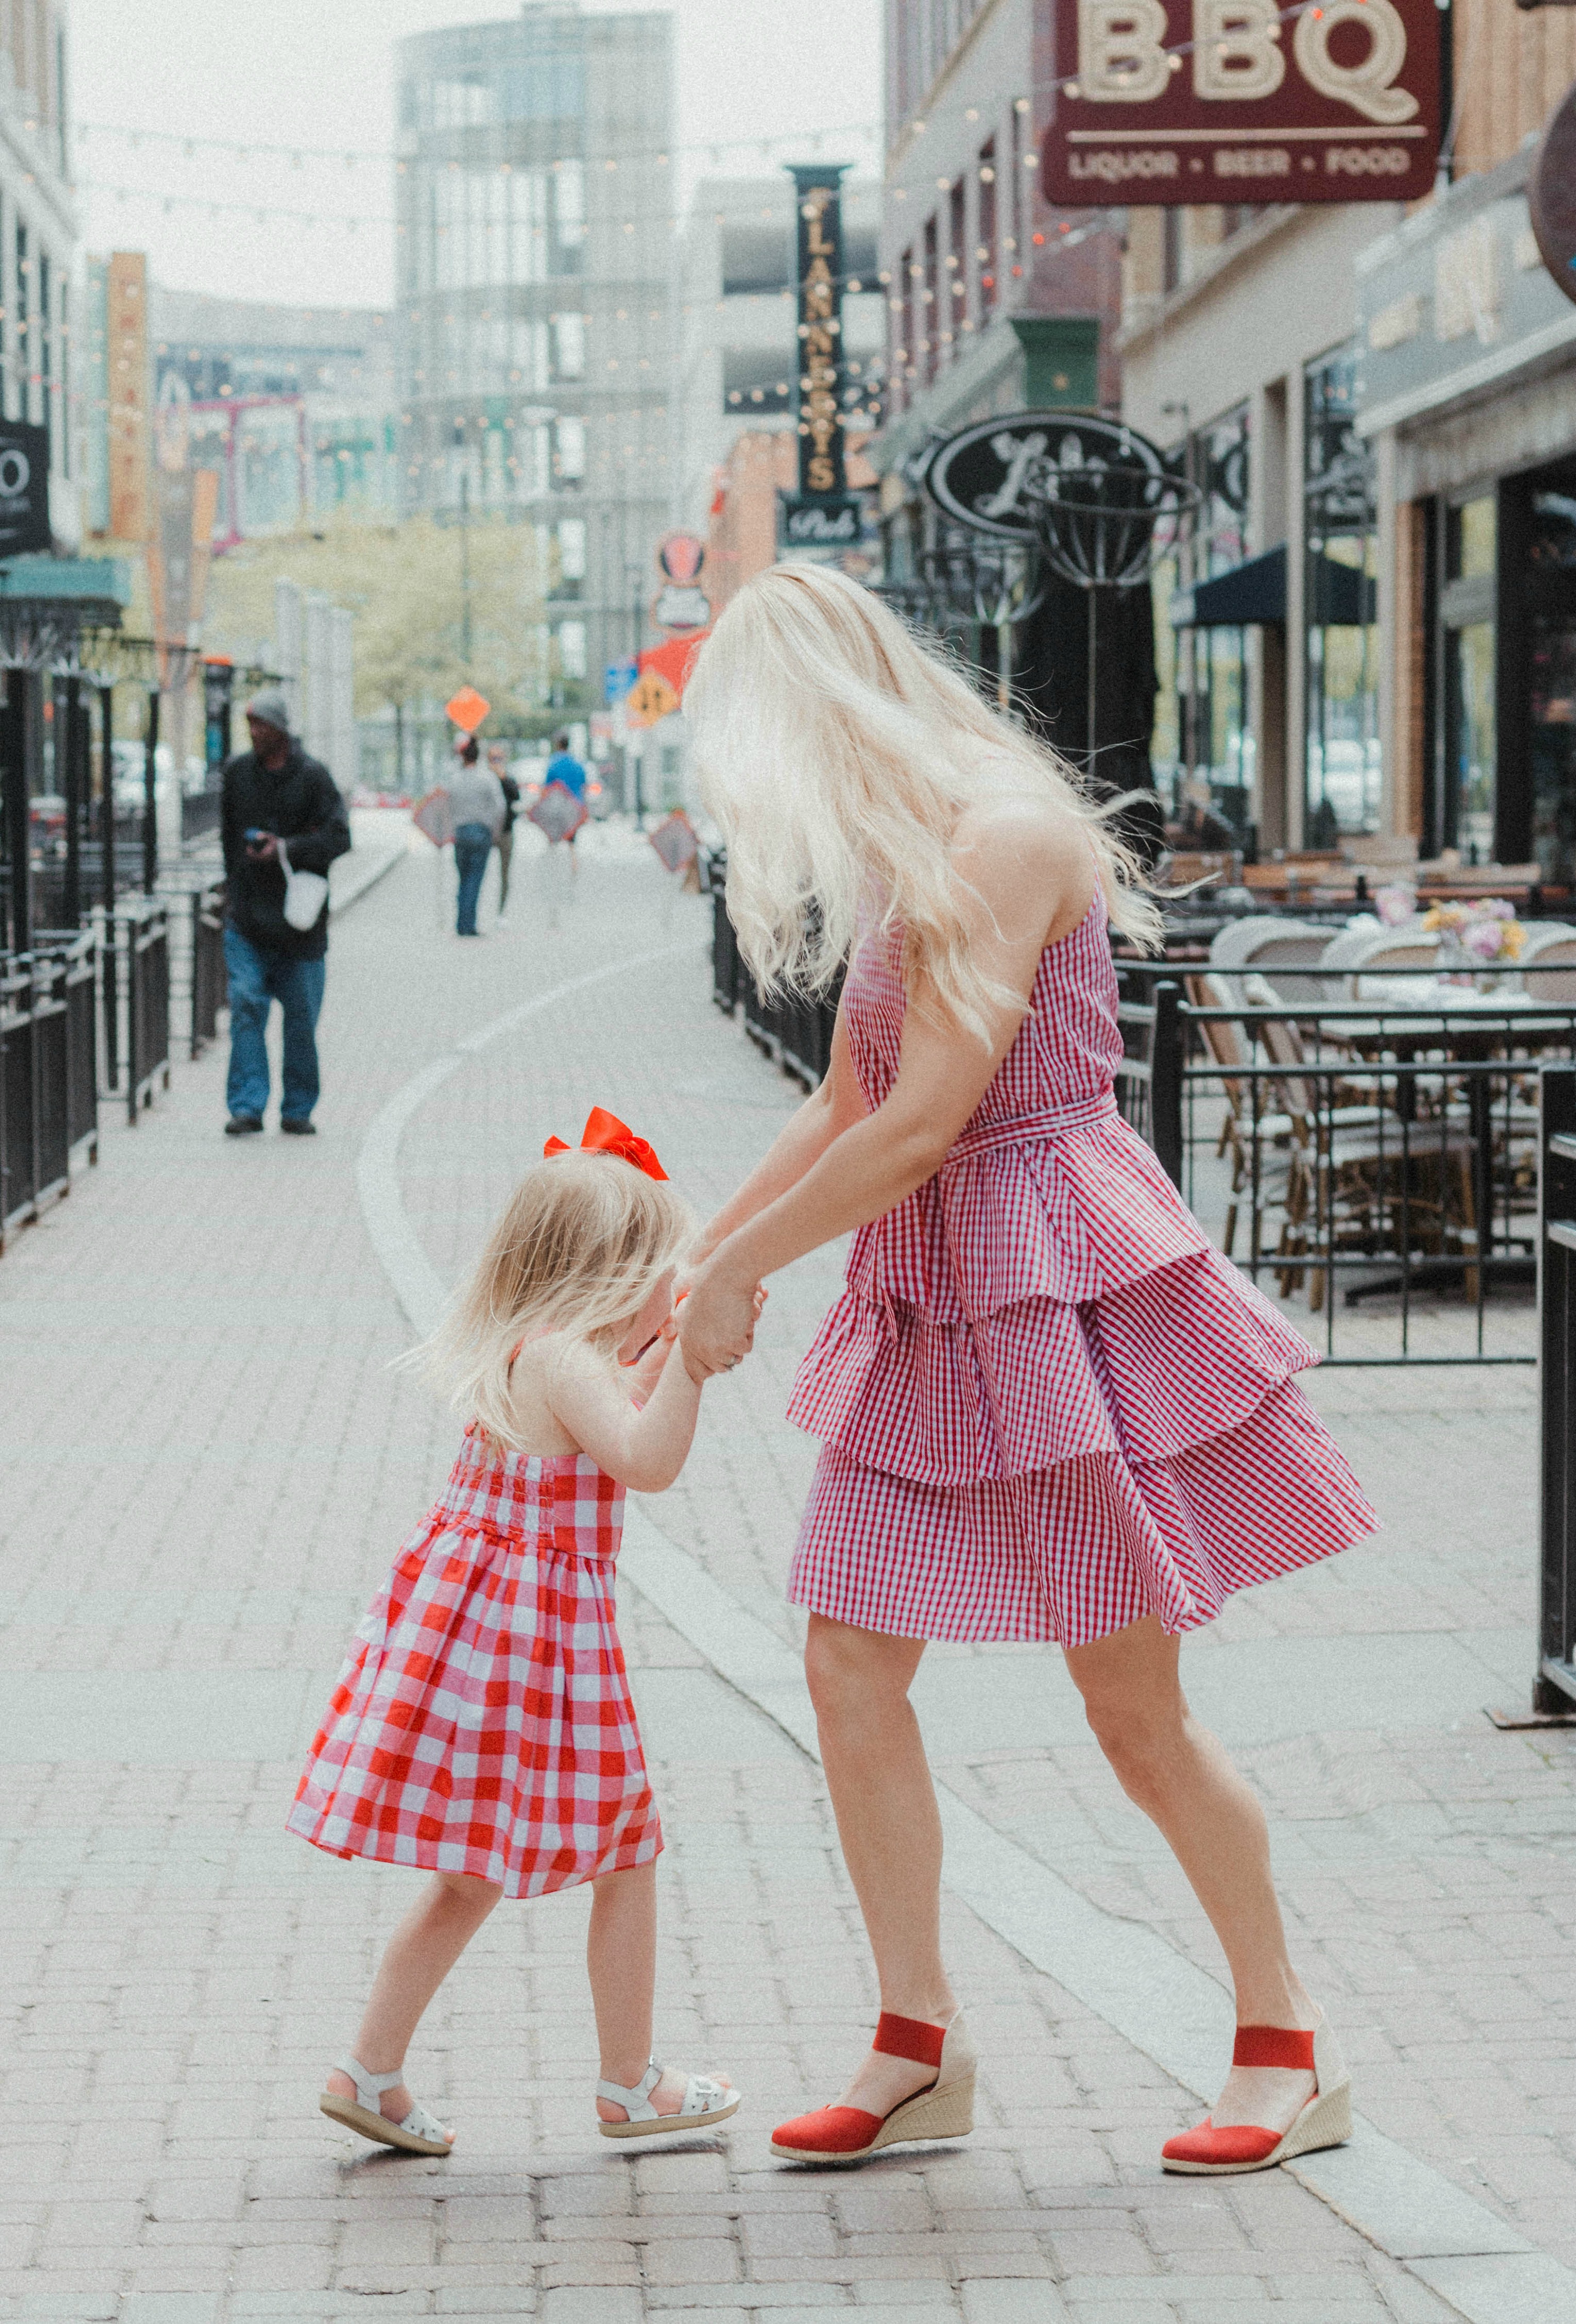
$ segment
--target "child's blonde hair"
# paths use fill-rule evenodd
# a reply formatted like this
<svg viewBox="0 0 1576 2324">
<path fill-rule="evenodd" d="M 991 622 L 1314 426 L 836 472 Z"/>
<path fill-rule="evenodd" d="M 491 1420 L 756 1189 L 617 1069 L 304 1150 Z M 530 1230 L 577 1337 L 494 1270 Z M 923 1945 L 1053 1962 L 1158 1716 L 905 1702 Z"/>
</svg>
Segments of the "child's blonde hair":
<svg viewBox="0 0 1576 2324">
<path fill-rule="evenodd" d="M 617 1156 L 571 1149 L 535 1165 L 522 1178 L 475 1268 L 430 1340 L 411 1354 L 430 1380 L 502 1447 L 513 1441 L 509 1371 L 523 1337 L 565 1330 L 609 1350 L 636 1314 L 663 1274 L 677 1264 L 693 1231 L 693 1214 L 674 1188 Z"/>
<path fill-rule="evenodd" d="M 883 926 L 903 924 L 907 975 L 926 982 L 944 1016 L 984 1038 L 990 1004 L 1020 1001 L 989 983 L 975 958 L 950 855 L 959 812 L 983 800 L 1016 796 L 1049 801 L 1081 829 L 1098 866 L 1111 923 L 1140 946 L 1156 946 L 1161 921 L 1134 855 L 1066 761 L 985 701 L 954 659 L 916 635 L 871 594 L 831 567 L 782 562 L 756 576 L 733 598 L 701 651 L 684 699 L 704 799 L 727 838 L 727 903 L 743 955 L 761 987 L 825 992 L 853 949 L 872 902 Z"/>
</svg>

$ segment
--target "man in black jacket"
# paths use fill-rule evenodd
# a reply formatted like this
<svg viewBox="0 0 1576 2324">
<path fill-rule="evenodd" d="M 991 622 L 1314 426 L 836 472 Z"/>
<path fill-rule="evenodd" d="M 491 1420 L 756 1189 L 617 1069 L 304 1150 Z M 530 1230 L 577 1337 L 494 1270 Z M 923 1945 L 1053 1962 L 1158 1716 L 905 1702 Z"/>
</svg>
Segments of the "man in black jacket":
<svg viewBox="0 0 1576 2324">
<path fill-rule="evenodd" d="M 249 703 L 246 716 L 253 748 L 227 761 L 223 772 L 222 838 L 228 890 L 225 945 L 231 1016 L 227 1136 L 260 1132 L 271 1087 L 265 1035 L 271 1003 L 279 1001 L 283 1024 L 281 1131 L 295 1135 L 315 1134 L 310 1116 L 320 1089 L 314 1033 L 324 993 L 327 935 L 327 899 L 314 923 L 303 931 L 290 925 L 284 914 L 286 880 L 279 846 L 283 841 L 290 871 L 323 874 L 351 845 L 346 810 L 330 773 L 290 736 L 289 706 L 281 691 L 268 688 Z"/>
</svg>

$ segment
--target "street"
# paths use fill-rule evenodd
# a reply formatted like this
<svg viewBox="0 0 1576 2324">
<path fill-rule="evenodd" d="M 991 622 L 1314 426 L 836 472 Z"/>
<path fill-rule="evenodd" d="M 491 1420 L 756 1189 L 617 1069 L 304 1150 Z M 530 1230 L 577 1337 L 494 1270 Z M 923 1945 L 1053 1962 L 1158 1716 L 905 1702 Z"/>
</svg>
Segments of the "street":
<svg viewBox="0 0 1576 2324">
<path fill-rule="evenodd" d="M 703 1217 L 733 1189 L 797 1100 L 793 1088 L 710 1003 L 706 902 L 675 892 L 645 843 L 616 824 L 585 835 L 579 880 L 521 849 L 508 927 L 469 946 L 447 933 L 436 854 L 406 855 L 333 927 L 317 1140 L 223 1139 L 225 1045 L 186 1065 L 137 1129 L 106 1128 L 100 1163 L 0 1261 L 0 1457 L 8 1523 L 3 2112 L 11 2147 L 0 2198 L 0 2318 L 135 2324 L 422 2315 L 613 2324 L 673 2313 L 786 2324 L 849 2308 L 968 2324 L 1441 2324 L 1576 2316 L 1576 2129 L 1568 2107 L 1576 1946 L 1576 1732 L 1498 1732 L 1484 1707 L 1525 1704 L 1534 1653 L 1535 1375 L 1523 1370 L 1326 1371 L 1311 1390 L 1386 1520 L 1372 1544 L 1240 1598 L 1183 1654 L 1184 1683 L 1266 1801 L 1297 1961 L 1352 2057 L 1359 2138 L 1286 2171 L 1219 2182 L 1163 2178 L 1157 2152 L 1222 2069 L 1230 2017 L 1219 1948 L 1162 1841 L 1117 1790 L 1055 1654 L 1002 1646 L 932 1648 L 915 1689 L 947 1820 L 946 1950 L 982 2055 L 983 2115 L 972 2139 L 841 2173 L 772 2163 L 771 2125 L 835 2094 L 878 2006 L 819 1770 L 782 1586 L 815 1448 L 781 1418 L 792 1370 L 840 1275 L 824 1251 L 776 1281 L 752 1361 L 707 1389 L 695 1455 L 673 1490 L 631 1506 L 620 1612 L 665 1828 L 657 2054 L 738 2081 L 746 2102 L 730 2132 L 657 2155 L 611 2148 L 594 2135 L 594 2032 L 581 1966 L 586 1891 L 501 1907 L 441 1994 L 411 2052 L 415 2092 L 459 2127 L 451 2162 L 378 2155 L 319 2116 L 315 2099 L 416 1876 L 320 1857 L 282 1831 L 284 1810 L 352 1624 L 451 1462 L 458 1423 L 392 1363 L 480 1240 L 524 1162 L 603 1103 L 646 1135 Z"/>
</svg>

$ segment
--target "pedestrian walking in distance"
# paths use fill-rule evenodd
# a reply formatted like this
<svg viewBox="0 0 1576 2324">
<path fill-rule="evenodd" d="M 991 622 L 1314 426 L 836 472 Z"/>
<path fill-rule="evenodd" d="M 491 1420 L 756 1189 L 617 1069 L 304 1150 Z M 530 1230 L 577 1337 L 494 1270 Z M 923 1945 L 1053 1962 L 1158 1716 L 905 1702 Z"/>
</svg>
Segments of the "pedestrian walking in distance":
<svg viewBox="0 0 1576 2324">
<path fill-rule="evenodd" d="M 795 2162 L 852 2161 L 900 2141 L 954 2136 L 971 2128 L 975 2062 L 939 1945 L 940 1820 L 908 1690 L 928 1639 L 1059 1643 L 1093 1731 L 1129 1795 L 1158 1824 L 1216 1931 L 1233 1976 L 1240 2031 L 1221 2096 L 1206 2122 L 1165 2144 L 1165 2167 L 1187 2173 L 1255 2171 L 1350 2135 L 1350 2082 L 1331 2030 L 1289 1961 L 1262 1811 L 1215 1739 L 1194 1720 L 1179 1683 L 1179 1637 L 1214 1618 L 1230 1592 L 1340 1552 L 1376 1523 L 1350 1472 L 1295 1381 L 1314 1352 L 1212 1246 L 1112 1094 L 1123 1051 L 1108 927 L 1154 946 L 1160 920 L 1111 825 L 1055 757 L 997 712 L 872 595 L 832 568 L 781 564 L 749 584 L 720 618 L 685 696 L 705 797 L 728 844 L 727 908 L 760 985 L 825 987 L 847 961 L 828 1076 L 698 1241 L 680 1336 L 692 1370 L 731 1361 L 764 1277 L 852 1231 L 847 1282 L 797 1374 L 789 1415 L 823 1442 L 793 1563 L 788 1596 L 809 1614 L 806 1666 L 841 1839 L 878 1963 L 882 2012 L 874 2046 L 837 2102 L 779 2126 L 772 2151 Z"/>
<path fill-rule="evenodd" d="M 271 1005 L 279 1002 L 284 1028 L 281 1130 L 290 1135 L 311 1135 L 320 1084 L 315 1033 L 325 991 L 328 914 L 326 892 L 316 921 L 303 929 L 286 919 L 286 870 L 321 875 L 352 845 L 345 803 L 327 767 L 306 753 L 290 731 L 290 707 L 281 690 L 267 689 L 253 697 L 245 711 L 252 748 L 228 760 L 223 771 L 221 816 L 227 895 L 224 940 L 231 1022 L 226 1135 L 261 1132 L 271 1091 L 266 1032 Z"/>
<path fill-rule="evenodd" d="M 493 766 L 504 798 L 504 820 L 498 835 L 499 875 L 499 892 L 496 925 L 501 928 L 505 926 L 511 878 L 514 828 L 521 805 L 521 785 L 502 763 L 502 749 L 499 745 L 499 756 Z"/>
<path fill-rule="evenodd" d="M 625 2139 L 713 2129 L 736 2112 L 740 2097 L 724 2080 L 664 2070 L 651 2057 L 656 1942 L 655 1859 L 663 1845 L 614 1620 L 614 1574 L 626 1489 L 661 1491 L 678 1476 L 693 1439 L 702 1390 L 674 1350 L 674 1269 L 694 1223 L 645 1141 L 598 1108 L 576 1151 L 555 1140 L 519 1185 L 475 1271 L 421 1357 L 469 1420 L 447 1490 L 403 1548 L 358 1630 L 289 1816 L 289 1828 L 327 1851 L 424 1869 L 434 1876 L 383 1954 L 354 2050 L 329 2076 L 321 2110 L 370 2139 L 426 2155 L 447 2153 L 455 2135 L 412 2099 L 402 2080 L 407 2047 L 431 1997 L 501 1897 L 534 1897 L 587 1881 L 594 1884 L 587 1958 L 601 2057 L 595 2115 L 604 2136 Z M 730 1359 L 749 1349 L 754 1311 Z"/>
<path fill-rule="evenodd" d="M 477 937 L 476 912 L 488 857 L 506 822 L 506 799 L 497 777 L 479 761 L 479 749 L 475 737 L 466 735 L 455 746 L 456 767 L 447 785 L 454 824 L 454 849 L 458 882 L 456 935 L 466 937 Z"/>
<path fill-rule="evenodd" d="M 559 730 L 551 738 L 552 754 L 549 758 L 544 773 L 544 787 L 558 783 L 578 801 L 584 804 L 588 780 L 587 771 L 584 764 L 573 755 L 570 745 L 571 738 L 567 730 Z M 567 835 L 570 853 L 570 868 L 572 875 L 577 874 L 579 859 L 575 845 L 576 834 L 572 831 Z"/>
</svg>

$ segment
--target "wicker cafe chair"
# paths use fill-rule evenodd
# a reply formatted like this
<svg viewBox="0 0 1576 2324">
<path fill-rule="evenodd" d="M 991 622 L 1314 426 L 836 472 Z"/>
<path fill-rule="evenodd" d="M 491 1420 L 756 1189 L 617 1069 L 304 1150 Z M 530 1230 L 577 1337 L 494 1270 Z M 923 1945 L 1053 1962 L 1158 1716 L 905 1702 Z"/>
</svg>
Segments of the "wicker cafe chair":
<svg viewBox="0 0 1576 2324">
<path fill-rule="evenodd" d="M 1289 1073 L 1278 1080 L 1291 1129 L 1290 1167 L 1284 1199 L 1286 1220 L 1277 1255 L 1304 1254 L 1310 1263 L 1278 1270 L 1283 1296 L 1300 1286 L 1306 1273 L 1311 1310 L 1323 1308 L 1327 1269 L 1316 1263 L 1315 1248 L 1379 1254 L 1402 1245 L 1440 1254 L 1452 1247 L 1476 1254 L 1477 1238 L 1471 1171 L 1473 1143 L 1461 1105 L 1408 1130 L 1385 1098 L 1380 1076 L 1357 1084 L 1344 1070 L 1321 1103 L 1317 1065 L 1309 1062 L 1299 1026 L 1287 1019 L 1264 1019 L 1255 1028 L 1271 1061 L 1279 1066 L 1309 1068 L 1307 1075 Z M 1267 980 L 1253 974 L 1245 981 L 1247 1001 L 1255 1008 L 1277 1005 Z M 1476 1297 L 1476 1269 L 1468 1268 L 1469 1296 Z"/>
<path fill-rule="evenodd" d="M 1361 998 L 1360 971 L 1379 975 L 1395 970 L 1432 967 L 1437 964 L 1440 937 L 1435 932 L 1365 925 L 1344 929 L 1330 939 L 1320 959 L 1322 968 L 1347 973 L 1350 998 Z"/>
<path fill-rule="evenodd" d="M 1576 927 L 1555 921 L 1534 921 L 1526 927 L 1519 966 L 1525 991 L 1533 999 L 1550 1006 L 1576 1006 Z"/>
<path fill-rule="evenodd" d="M 1313 1001 L 1328 997 L 1322 978 L 1301 974 L 1277 979 L 1277 968 L 1309 968 L 1319 964 L 1331 939 L 1328 927 L 1267 914 L 1256 914 L 1231 923 L 1218 931 L 1210 946 L 1210 970 L 1218 977 L 1232 978 L 1245 971 L 1257 971 L 1273 986 L 1276 1001 Z"/>
<path fill-rule="evenodd" d="M 1286 1242 L 1288 1196 L 1293 1171 L 1294 1122 L 1287 1111 L 1265 1111 L 1266 1095 L 1274 1106 L 1273 1084 L 1261 1084 L 1254 1074 L 1255 1050 L 1240 1020 L 1210 1019 L 1197 1027 L 1211 1061 L 1218 1070 L 1225 1099 L 1225 1110 L 1215 1149 L 1218 1157 L 1230 1157 L 1230 1177 L 1221 1244 L 1224 1255 L 1232 1256 L 1239 1213 L 1245 1194 L 1251 1207 L 1250 1260 L 1255 1266 L 1266 1253 L 1265 1222 L 1273 1210 L 1282 1214 L 1275 1257 Z M 1225 980 L 1206 973 L 1185 978 L 1186 997 L 1196 1009 L 1231 1009 L 1239 1004 Z"/>
</svg>

